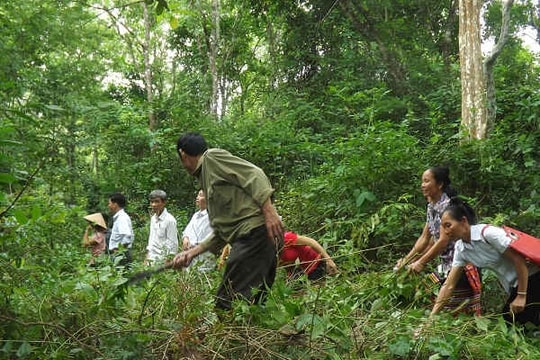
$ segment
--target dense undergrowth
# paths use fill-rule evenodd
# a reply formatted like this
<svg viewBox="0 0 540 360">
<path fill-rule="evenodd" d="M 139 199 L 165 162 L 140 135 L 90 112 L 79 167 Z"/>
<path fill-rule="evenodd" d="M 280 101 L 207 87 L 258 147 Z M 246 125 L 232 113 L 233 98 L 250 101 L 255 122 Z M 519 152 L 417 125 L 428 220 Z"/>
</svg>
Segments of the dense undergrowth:
<svg viewBox="0 0 540 360">
<path fill-rule="evenodd" d="M 315 143 L 314 136 L 283 142 L 276 148 L 271 137 L 281 125 L 277 123 L 259 128 L 270 137 L 261 136 L 257 147 L 236 143 L 242 133 L 219 138 L 222 146 L 259 164 L 266 164 L 273 183 L 277 183 L 276 204 L 289 229 L 317 238 L 335 258 L 341 273 L 319 285 L 301 281 L 290 284 L 281 270 L 264 306 L 250 306 L 239 302 L 230 314 L 214 314 L 213 296 L 221 275 L 218 271 L 203 276 L 194 271 L 168 271 L 134 285 L 125 283 L 130 274 L 143 269 L 144 249 L 148 235 L 145 193 L 139 183 L 133 190 L 128 210 L 133 216 L 136 236 L 135 261 L 131 269 L 116 268 L 106 257 L 95 267 L 87 266 L 90 254 L 79 245 L 85 224 L 82 216 L 96 210 L 82 200 L 79 206 L 67 205 L 38 180 L 1 219 L 0 266 L 0 358 L 15 359 L 355 359 L 530 359 L 540 357 L 540 338 L 531 331 L 506 326 L 497 313 L 505 298 L 493 276 L 485 275 L 484 316 L 479 318 L 441 314 L 433 324 L 426 326 L 433 290 L 424 275 L 416 277 L 392 272 L 395 260 L 409 250 L 425 221 L 425 200 L 420 197 L 418 177 L 427 166 L 443 163 L 450 165 L 455 185 L 475 206 L 482 221 L 511 224 L 534 234 L 538 232 L 538 174 L 530 169 L 537 151 L 534 136 L 525 141 L 518 135 L 496 133 L 489 141 L 459 146 L 454 142 L 436 142 L 423 149 L 419 141 L 408 134 L 409 127 L 380 123 L 342 137 Z M 189 217 L 188 200 L 174 197 L 168 208 L 178 219 L 180 229 Z M 193 179 L 183 176 L 167 184 L 176 184 L 192 198 Z M 6 196 L 3 202 L 14 201 L 13 196 Z M 135 185 L 142 170 L 132 180 Z M 413 335 L 422 327 L 420 337 Z"/>
<path fill-rule="evenodd" d="M 25 225 L 3 228 L 4 233 L 28 250 L 14 257 L 14 252 L 4 248 L 0 260 L 2 271 L 0 314 L 0 358 L 13 359 L 252 359 L 507 359 L 530 359 L 540 356 L 540 338 L 529 331 L 506 326 L 496 312 L 504 296 L 493 278 L 487 275 L 485 279 L 485 316 L 477 318 L 442 314 L 432 324 L 427 324 L 427 316 L 434 290 L 425 276 L 412 276 L 391 271 L 392 252 L 384 248 L 359 250 L 345 244 L 334 248 L 333 254 L 341 272 L 321 283 L 310 283 L 304 279 L 289 281 L 281 270 L 265 304 L 257 307 L 238 302 L 231 313 L 215 314 L 213 307 L 213 295 L 220 278 L 219 270 L 205 275 L 194 271 L 174 271 L 164 272 L 135 284 L 125 283 L 130 274 L 144 269 L 141 261 L 136 261 L 131 269 L 119 268 L 103 257 L 94 268 L 88 266 L 89 255 L 79 247 L 78 239 L 71 242 L 50 242 L 37 236 L 56 227 L 59 238 L 76 229 L 78 224 L 66 222 L 54 224 L 72 211 L 58 208 L 44 214 L 34 211 L 34 218 L 28 218 Z M 369 259 L 368 252 L 383 255 L 389 263 L 386 267 Z M 415 337 L 414 332 L 422 328 L 421 336 Z M 142 255 L 140 243 L 138 253 Z"/>
<path fill-rule="evenodd" d="M 424 276 L 413 277 L 391 272 L 396 260 L 411 248 L 425 221 L 425 201 L 419 189 L 422 171 L 434 165 L 449 165 L 454 187 L 472 203 L 482 221 L 510 225 L 540 236 L 540 146 L 540 94 L 538 90 L 538 58 L 511 38 L 494 67 L 497 90 L 497 116 L 485 140 L 468 142 L 461 125 L 456 1 L 401 2 L 389 1 L 346 2 L 304 1 L 222 1 L 222 33 L 214 75 L 203 36 L 212 34 L 205 10 L 182 9 L 189 3 L 147 0 L 143 3 L 170 4 L 178 30 L 161 54 L 175 54 L 168 69 L 154 50 L 154 83 L 142 89 L 140 65 L 147 62 L 136 55 L 137 34 L 128 41 L 109 32 L 118 27 L 104 22 L 85 1 L 4 1 L 0 11 L 3 29 L 0 88 L 0 359 L 540 359 L 539 338 L 530 331 L 505 326 L 497 312 L 505 298 L 492 275 L 484 275 L 484 317 L 476 318 L 442 314 L 416 338 L 412 334 L 425 324 L 433 292 Z M 276 189 L 275 203 L 288 229 L 317 238 L 335 258 L 341 273 L 321 284 L 287 282 L 282 270 L 263 307 L 238 303 L 231 314 L 214 314 L 213 295 L 221 274 L 217 272 L 204 276 L 188 271 L 167 271 L 135 285 L 126 284 L 128 275 L 142 269 L 148 230 L 148 192 L 159 187 L 169 194 L 168 210 L 177 217 L 180 230 L 193 212 L 197 182 L 181 168 L 174 146 L 179 135 L 186 131 L 200 131 L 213 147 L 221 147 L 262 167 Z M 80 245 L 85 223 L 81 216 L 98 211 L 107 213 L 106 196 L 115 191 L 125 192 L 134 226 L 136 260 L 131 269 L 118 269 L 105 258 L 95 267 L 88 267 L 89 255 Z M 117 4 L 128 22 L 143 28 L 141 2 L 97 1 L 104 6 Z M 499 35 L 498 2 L 491 2 L 485 36 Z M 512 16 L 524 11 L 516 26 L 528 24 L 535 9 L 529 1 Z M 112 73 L 126 80 L 104 88 L 104 81 Z M 214 95 L 229 105 L 214 114 Z M 216 74 L 226 92 L 213 93 Z M 156 89 L 151 102 L 146 91 Z M 359 23 L 368 18 L 368 29 Z"/>
</svg>

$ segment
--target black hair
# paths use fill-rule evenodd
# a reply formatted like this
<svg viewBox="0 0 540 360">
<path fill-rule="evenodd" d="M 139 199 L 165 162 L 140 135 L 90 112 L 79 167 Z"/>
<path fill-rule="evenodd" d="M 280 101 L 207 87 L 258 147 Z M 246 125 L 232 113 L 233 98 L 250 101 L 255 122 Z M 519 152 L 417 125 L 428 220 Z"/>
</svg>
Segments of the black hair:
<svg viewBox="0 0 540 360">
<path fill-rule="evenodd" d="M 118 204 L 120 208 L 125 208 L 126 204 L 127 206 L 127 201 L 125 196 L 121 193 L 117 192 L 115 193 L 114 193 L 109 196 L 109 200 L 114 203 Z"/>
<path fill-rule="evenodd" d="M 448 167 L 442 166 L 436 166 L 429 168 L 429 170 L 438 184 L 443 184 L 442 191 L 450 197 L 454 197 L 458 196 L 458 192 L 451 186 L 450 174 L 449 176 L 450 171 Z"/>
<path fill-rule="evenodd" d="M 452 197 L 449 203 L 443 212 L 443 214 L 447 213 L 455 220 L 460 220 L 464 217 L 466 217 L 470 225 L 473 225 L 477 223 L 477 218 L 475 212 L 471 206 L 465 201 L 458 197 Z"/>
<path fill-rule="evenodd" d="M 180 150 L 181 150 L 190 156 L 195 156 L 203 154 L 208 148 L 206 141 L 202 135 L 198 133 L 192 132 L 190 133 L 186 133 L 180 136 L 177 142 L 177 152 L 180 156 Z"/>
</svg>

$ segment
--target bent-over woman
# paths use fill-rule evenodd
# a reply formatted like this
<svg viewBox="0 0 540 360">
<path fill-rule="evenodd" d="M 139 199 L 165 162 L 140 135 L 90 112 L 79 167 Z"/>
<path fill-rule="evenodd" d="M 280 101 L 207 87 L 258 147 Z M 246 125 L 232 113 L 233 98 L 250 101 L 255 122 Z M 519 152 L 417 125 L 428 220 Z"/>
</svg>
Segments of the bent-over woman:
<svg viewBox="0 0 540 360">
<path fill-rule="evenodd" d="M 540 272 L 538 266 L 528 263 L 522 255 L 509 247 L 512 240 L 501 227 L 482 224 L 474 225 L 474 218 L 468 205 L 458 198 L 453 198 L 443 214 L 441 220 L 441 229 L 451 240 L 457 240 L 453 259 L 452 268 L 445 283 L 442 287 L 432 311 L 432 315 L 438 313 L 452 294 L 463 272 L 463 268 L 467 263 L 471 263 L 479 267 L 492 269 L 503 287 L 508 294 L 508 298 L 502 309 L 503 316 L 506 321 L 512 323 L 524 324 L 530 322 L 536 325 L 540 325 Z"/>
<path fill-rule="evenodd" d="M 284 233 L 284 245 L 279 254 L 279 259 L 278 266 L 285 268 L 288 274 L 289 278 L 295 278 L 304 274 L 312 281 L 321 279 L 326 275 L 335 275 L 338 271 L 336 265 L 327 252 L 315 239 L 289 231 Z M 218 264 L 218 269 L 223 268 L 230 250 L 230 244 L 223 248 Z"/>
<path fill-rule="evenodd" d="M 289 277 L 294 277 L 302 274 L 306 274 L 309 280 L 318 280 L 324 277 L 326 274 L 333 275 L 337 273 L 337 266 L 325 250 L 316 240 L 306 236 L 299 235 L 290 231 L 284 233 L 284 245 L 279 257 L 279 267 L 286 267 Z M 298 267 L 294 265 L 297 261 L 299 262 Z"/>
</svg>

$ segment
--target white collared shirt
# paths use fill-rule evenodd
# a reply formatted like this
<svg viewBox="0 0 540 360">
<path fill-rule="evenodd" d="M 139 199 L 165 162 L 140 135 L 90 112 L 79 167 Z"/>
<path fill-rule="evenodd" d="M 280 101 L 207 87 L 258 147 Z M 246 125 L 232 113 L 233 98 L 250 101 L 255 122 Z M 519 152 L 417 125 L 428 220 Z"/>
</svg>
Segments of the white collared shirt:
<svg viewBox="0 0 540 360">
<path fill-rule="evenodd" d="M 150 220 L 150 229 L 147 250 L 148 252 L 147 259 L 154 261 L 163 261 L 169 255 L 178 253 L 178 235 L 176 219 L 164 208 L 160 215 L 154 214 Z"/>
<path fill-rule="evenodd" d="M 496 226 L 486 226 L 486 224 L 471 225 L 470 233 L 471 235 L 471 242 L 467 243 L 460 240 L 456 241 L 454 257 L 452 266 L 464 266 L 469 262 L 480 268 L 487 268 L 494 272 L 506 292 L 509 293 L 511 288 L 517 286 L 517 274 L 514 263 L 510 259 L 503 255 L 510 244 L 511 240 L 506 234 L 505 230 Z M 529 265 L 529 276 L 539 270 L 533 265 Z"/>
<path fill-rule="evenodd" d="M 183 238 L 188 238 L 191 247 L 198 245 L 209 235 L 213 232 L 206 208 L 205 210 L 200 210 L 195 213 L 186 227 L 183 233 Z M 188 268 L 195 268 L 201 271 L 210 271 L 216 267 L 216 258 L 211 252 L 205 252 L 194 259 Z"/>
<path fill-rule="evenodd" d="M 117 249 L 120 244 L 128 248 L 131 248 L 134 238 L 131 219 L 124 209 L 120 209 L 117 213 L 113 215 L 113 226 L 111 230 L 111 234 L 109 242 L 109 250 L 113 250 Z"/>
<path fill-rule="evenodd" d="M 203 241 L 213 230 L 211 226 L 208 214 L 206 209 L 204 210 L 200 210 L 195 213 L 186 227 L 183 233 L 183 238 L 188 237 L 191 247 L 197 245 Z"/>
</svg>

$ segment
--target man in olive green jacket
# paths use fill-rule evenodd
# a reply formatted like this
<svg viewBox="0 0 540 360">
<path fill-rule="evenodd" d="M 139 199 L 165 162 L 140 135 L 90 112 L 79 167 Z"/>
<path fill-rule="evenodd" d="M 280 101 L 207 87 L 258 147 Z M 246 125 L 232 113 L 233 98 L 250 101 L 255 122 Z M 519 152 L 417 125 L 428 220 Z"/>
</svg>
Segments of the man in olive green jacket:
<svg viewBox="0 0 540 360">
<path fill-rule="evenodd" d="M 282 246 L 284 229 L 281 219 L 271 201 L 271 196 L 274 191 L 267 177 L 262 170 L 250 162 L 235 156 L 224 150 L 215 148 L 209 149 L 203 136 L 197 133 L 187 133 L 178 138 L 177 151 L 183 166 L 189 173 L 197 178 L 206 195 L 208 213 L 213 231 L 204 241 L 195 247 L 177 254 L 173 261 L 173 267 L 178 268 L 189 265 L 193 258 L 206 251 L 211 251 L 216 254 L 228 243 L 233 245 L 225 269 L 222 282 L 217 292 L 216 308 L 230 309 L 232 300 L 241 298 L 254 303 L 264 301 L 266 290 L 272 286 L 276 272 L 278 250 Z"/>
</svg>

